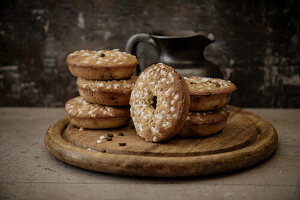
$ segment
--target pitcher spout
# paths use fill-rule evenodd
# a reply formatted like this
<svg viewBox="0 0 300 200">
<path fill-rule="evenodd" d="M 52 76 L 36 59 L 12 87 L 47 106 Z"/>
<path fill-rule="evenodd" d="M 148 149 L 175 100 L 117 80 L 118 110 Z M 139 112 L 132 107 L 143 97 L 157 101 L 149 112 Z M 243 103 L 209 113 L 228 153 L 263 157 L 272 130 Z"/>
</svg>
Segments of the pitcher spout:
<svg viewBox="0 0 300 200">
<path fill-rule="evenodd" d="M 204 32 L 200 31 L 202 32 L 197 32 L 195 35 L 195 36 L 198 40 L 200 46 L 204 48 L 208 45 L 214 42 L 215 42 L 215 36 L 211 33 Z"/>
</svg>

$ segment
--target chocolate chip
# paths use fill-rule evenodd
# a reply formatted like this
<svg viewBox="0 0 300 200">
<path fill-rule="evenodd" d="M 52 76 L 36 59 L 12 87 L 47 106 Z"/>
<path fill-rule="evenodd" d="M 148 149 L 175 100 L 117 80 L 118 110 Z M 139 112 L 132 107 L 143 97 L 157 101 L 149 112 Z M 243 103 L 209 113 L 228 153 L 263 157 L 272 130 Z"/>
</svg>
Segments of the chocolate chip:
<svg viewBox="0 0 300 200">
<path fill-rule="evenodd" d="M 124 136 L 124 133 L 118 133 L 118 136 Z"/>
<path fill-rule="evenodd" d="M 100 152 L 105 153 L 106 153 L 106 150 L 102 149 L 104 150 L 100 150 Z"/>
<path fill-rule="evenodd" d="M 119 143 L 120 146 L 126 146 L 126 143 Z"/>
<path fill-rule="evenodd" d="M 107 133 L 108 138 L 109 137 L 113 137 L 114 135 L 110 133 Z"/>
<path fill-rule="evenodd" d="M 112 141 L 112 137 L 107 137 L 106 140 L 108 141 Z"/>
<path fill-rule="evenodd" d="M 191 84 L 195 84 L 197 83 L 191 82 Z"/>
<path fill-rule="evenodd" d="M 217 87 L 219 88 L 220 86 L 221 85 L 217 83 L 216 86 Z"/>
<path fill-rule="evenodd" d="M 106 54 L 102 53 L 101 52 L 100 57 L 105 57 L 105 55 Z"/>
</svg>

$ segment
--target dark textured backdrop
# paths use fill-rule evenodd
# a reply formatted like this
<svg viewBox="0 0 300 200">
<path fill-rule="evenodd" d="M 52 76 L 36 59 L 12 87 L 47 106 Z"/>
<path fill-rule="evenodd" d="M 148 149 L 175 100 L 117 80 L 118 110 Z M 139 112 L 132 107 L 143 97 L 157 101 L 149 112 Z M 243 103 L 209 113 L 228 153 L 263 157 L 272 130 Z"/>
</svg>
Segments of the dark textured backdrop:
<svg viewBox="0 0 300 200">
<path fill-rule="evenodd" d="M 216 38 L 216 42 L 210 45 L 205 52 L 207 58 L 219 65 L 226 78 L 236 83 L 239 89 L 233 97 L 232 104 L 240 106 L 257 107 L 300 107 L 300 38 L 299 1 L 219 1 L 215 0 L 199 1 L 194 0 L 180 1 L 164 1 L 160 0 L 150 1 L 123 1 L 119 0 L 99 1 L 94 0 L 78 1 L 62 1 L 38 0 L 32 1 L 19 0 L 15 1 L 1 1 L 0 20 L 0 106 L 62 106 L 67 99 L 77 95 L 75 80 L 68 71 L 65 61 L 66 55 L 75 50 L 86 49 L 118 48 L 124 51 L 126 40 L 133 34 L 139 32 L 149 32 L 156 29 L 191 29 L 197 31 L 202 30 L 213 33 Z M 140 62 L 148 64 L 155 61 L 151 58 L 156 56 L 150 45 L 140 45 L 140 54 L 145 55 L 145 59 L 140 58 Z"/>
</svg>

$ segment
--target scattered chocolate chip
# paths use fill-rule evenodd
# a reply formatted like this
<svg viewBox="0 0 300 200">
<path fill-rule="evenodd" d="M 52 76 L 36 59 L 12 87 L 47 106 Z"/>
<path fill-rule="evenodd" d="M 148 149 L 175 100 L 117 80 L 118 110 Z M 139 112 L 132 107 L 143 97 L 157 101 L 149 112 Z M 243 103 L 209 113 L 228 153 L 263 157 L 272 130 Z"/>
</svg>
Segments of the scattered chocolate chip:
<svg viewBox="0 0 300 200">
<path fill-rule="evenodd" d="M 108 138 L 109 137 L 113 137 L 114 135 L 110 133 L 107 133 Z"/>
<path fill-rule="evenodd" d="M 195 84 L 197 83 L 191 82 L 191 84 Z"/>
<path fill-rule="evenodd" d="M 126 143 L 119 143 L 120 146 L 126 146 Z"/>
<path fill-rule="evenodd" d="M 124 133 L 118 133 L 118 136 L 124 136 Z"/>
<path fill-rule="evenodd" d="M 112 141 L 112 137 L 107 137 L 106 140 L 108 141 Z"/>
<path fill-rule="evenodd" d="M 217 83 L 216 86 L 217 87 L 219 88 L 220 86 L 221 85 Z"/>
<path fill-rule="evenodd" d="M 102 53 L 101 52 L 100 57 L 105 57 L 105 55 L 106 54 Z"/>
<path fill-rule="evenodd" d="M 102 149 L 104 150 L 100 150 L 100 152 L 105 153 L 106 153 L 106 150 Z"/>
</svg>

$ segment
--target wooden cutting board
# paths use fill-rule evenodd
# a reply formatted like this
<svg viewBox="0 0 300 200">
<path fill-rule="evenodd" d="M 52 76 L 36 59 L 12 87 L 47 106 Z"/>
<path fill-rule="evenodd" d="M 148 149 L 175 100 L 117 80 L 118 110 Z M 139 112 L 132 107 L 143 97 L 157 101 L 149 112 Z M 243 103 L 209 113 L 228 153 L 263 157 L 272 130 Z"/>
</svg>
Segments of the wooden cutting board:
<svg viewBox="0 0 300 200">
<path fill-rule="evenodd" d="M 231 106 L 227 106 L 230 114 L 227 124 L 223 131 L 213 136 L 194 139 L 189 139 L 176 137 L 164 143 L 150 143 L 137 136 L 132 125 L 118 129 L 104 130 L 87 130 L 79 131 L 79 129 L 70 125 L 67 118 L 61 119 L 50 126 L 45 136 L 45 144 L 50 153 L 60 160 L 75 166 L 96 171 L 116 174 L 142 176 L 174 177 L 179 176 L 195 176 L 219 173 L 231 171 L 250 166 L 261 161 L 271 155 L 276 150 L 278 138 L 276 131 L 270 123 L 258 116 L 254 114 L 239 108 Z M 99 136 L 107 136 L 107 132 L 114 135 L 112 141 L 107 141 L 104 139 L 102 143 L 98 144 Z M 119 143 L 126 143 L 126 146 L 120 146 Z M 119 136 L 118 133 L 123 133 L 125 136 Z"/>
</svg>

